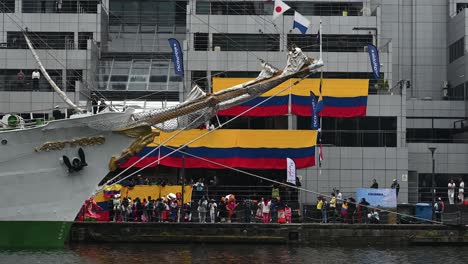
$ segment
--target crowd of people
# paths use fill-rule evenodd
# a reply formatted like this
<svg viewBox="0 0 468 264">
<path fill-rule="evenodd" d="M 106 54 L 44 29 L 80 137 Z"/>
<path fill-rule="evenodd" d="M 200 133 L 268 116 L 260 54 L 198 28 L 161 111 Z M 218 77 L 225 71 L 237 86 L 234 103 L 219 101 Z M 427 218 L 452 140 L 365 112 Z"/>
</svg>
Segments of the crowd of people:
<svg viewBox="0 0 468 264">
<path fill-rule="evenodd" d="M 339 222 L 352 224 L 355 223 L 369 223 L 376 224 L 380 223 L 380 218 L 379 209 L 371 207 L 368 201 L 364 197 L 358 202 L 352 197 L 344 199 L 342 193 L 338 190 L 334 189 L 330 196 L 329 200 L 323 195 L 317 196 L 316 213 L 319 217 L 319 221 L 322 223 L 332 222 L 333 223 Z M 393 179 L 390 189 L 395 189 L 396 196 L 398 197 L 400 186 L 397 180 Z M 378 189 L 379 185 L 376 179 L 373 179 L 369 188 L 374 189 Z"/>
<path fill-rule="evenodd" d="M 99 219 L 99 212 L 103 210 L 93 199 L 88 199 L 85 203 L 77 219 L 79 221 L 102 221 L 125 222 L 188 222 L 211 223 L 229 223 L 233 222 L 250 223 L 256 222 L 269 223 L 292 223 L 292 209 L 287 203 L 283 203 L 280 197 L 268 199 L 253 200 L 248 197 L 238 202 L 235 195 L 231 194 L 221 197 L 218 202 L 213 198 L 203 196 L 197 201 L 193 201 L 183 204 L 181 194 L 176 194 L 170 193 L 167 196 L 155 199 L 150 196 L 142 199 L 139 198 L 123 197 L 119 194 L 115 194 L 109 202 L 109 213 L 106 219 Z"/>
<path fill-rule="evenodd" d="M 319 195 L 317 198 L 317 203 L 316 207 L 318 216 L 321 223 L 326 223 L 330 222 L 334 223 L 339 222 L 352 224 L 355 223 L 372 223 L 376 224 L 380 223 L 380 217 L 378 209 L 370 207 L 370 204 L 363 197 L 358 204 L 353 197 L 343 199 L 342 193 L 338 190 L 334 190 L 330 195 L 329 201 L 325 196 Z"/>
<path fill-rule="evenodd" d="M 456 183 L 454 179 L 449 180 L 448 186 L 448 190 L 447 192 L 449 204 L 455 204 L 455 202 L 462 203 L 464 203 L 464 182 L 462 178 L 459 178 Z M 455 195 L 456 191 L 458 192 L 458 195 Z M 458 187 L 457 185 L 458 182 Z"/>
</svg>

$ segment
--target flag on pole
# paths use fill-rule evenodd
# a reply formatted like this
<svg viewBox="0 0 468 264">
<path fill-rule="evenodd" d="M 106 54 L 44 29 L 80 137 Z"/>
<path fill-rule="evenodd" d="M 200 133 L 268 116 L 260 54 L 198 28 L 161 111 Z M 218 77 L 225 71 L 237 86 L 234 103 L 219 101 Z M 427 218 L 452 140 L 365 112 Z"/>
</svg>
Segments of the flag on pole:
<svg viewBox="0 0 468 264">
<path fill-rule="evenodd" d="M 368 51 L 370 59 L 371 65 L 371 66 L 375 79 L 379 80 L 380 78 L 380 66 L 379 55 L 377 47 L 372 44 L 368 44 Z"/>
<path fill-rule="evenodd" d="M 311 115 L 312 119 L 311 124 L 311 128 L 314 130 L 316 130 L 320 128 L 320 125 L 317 113 L 316 112 L 317 102 L 317 98 L 313 92 L 311 90 L 310 94 L 311 98 Z"/>
<path fill-rule="evenodd" d="M 275 0 L 274 8 L 273 19 L 273 20 L 277 18 L 277 17 L 281 15 L 285 12 L 290 9 L 290 6 L 289 6 L 282 1 L 280 0 Z"/>
<path fill-rule="evenodd" d="M 295 162 L 290 158 L 288 158 L 286 159 L 287 163 L 287 182 L 291 183 L 295 185 L 296 185 L 296 167 Z"/>
<path fill-rule="evenodd" d="M 323 159 L 323 151 L 321 141 L 319 144 L 319 167 L 321 167 L 321 163 Z"/>
<path fill-rule="evenodd" d="M 314 110 L 315 110 L 313 114 L 315 115 L 319 115 L 322 110 L 324 109 L 324 105 L 322 96 L 320 96 L 317 102 L 316 106 Z"/>
<path fill-rule="evenodd" d="M 316 39 L 318 43 L 319 41 L 319 44 L 321 40 L 320 37 L 320 28 L 317 33 Z"/>
<path fill-rule="evenodd" d="M 295 10 L 294 20 L 293 29 L 296 28 L 303 34 L 304 34 L 307 32 L 309 25 L 310 27 L 311 22 L 306 18 L 302 15 L 296 11 Z"/>
<path fill-rule="evenodd" d="M 176 75 L 180 76 L 184 76 L 183 57 L 182 49 L 178 40 L 170 37 L 169 42 L 173 52 L 174 70 Z"/>
</svg>

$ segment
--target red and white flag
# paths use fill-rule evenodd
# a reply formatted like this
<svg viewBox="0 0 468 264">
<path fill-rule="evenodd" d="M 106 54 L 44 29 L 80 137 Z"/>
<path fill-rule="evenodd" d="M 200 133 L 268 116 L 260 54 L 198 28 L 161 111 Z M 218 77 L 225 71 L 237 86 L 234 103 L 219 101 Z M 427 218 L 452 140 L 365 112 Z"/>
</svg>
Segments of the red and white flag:
<svg viewBox="0 0 468 264">
<path fill-rule="evenodd" d="M 285 12 L 290 9 L 290 6 L 289 6 L 282 1 L 280 0 L 275 0 L 274 11 L 273 16 L 273 20 L 277 18 L 277 17 L 281 15 Z"/>
</svg>

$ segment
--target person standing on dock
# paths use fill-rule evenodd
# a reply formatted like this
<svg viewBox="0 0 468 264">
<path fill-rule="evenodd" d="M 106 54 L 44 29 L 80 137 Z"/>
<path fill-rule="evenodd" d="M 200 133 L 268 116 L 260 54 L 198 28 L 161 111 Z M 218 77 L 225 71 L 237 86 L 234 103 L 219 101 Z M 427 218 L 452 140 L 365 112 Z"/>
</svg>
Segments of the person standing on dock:
<svg viewBox="0 0 468 264">
<path fill-rule="evenodd" d="M 337 200 L 335 196 L 335 193 L 331 193 L 330 208 L 332 215 L 333 223 L 336 223 L 337 209 L 336 210 L 337 206 Z"/>
<path fill-rule="evenodd" d="M 343 203 L 342 192 L 341 194 L 340 190 L 336 190 L 336 194 L 337 206 L 337 210 L 341 210 L 341 208 Z"/>
<path fill-rule="evenodd" d="M 370 205 L 366 200 L 365 198 L 362 198 L 359 204 L 360 213 L 359 214 L 359 222 L 362 223 L 368 223 L 368 216 L 367 218 L 368 212 L 368 206 Z"/>
<path fill-rule="evenodd" d="M 206 223 L 206 215 L 208 206 L 208 202 L 204 195 L 199 202 L 198 210 L 199 216 L 199 223 Z"/>
<path fill-rule="evenodd" d="M 448 194 L 449 204 L 454 204 L 454 200 L 455 188 L 456 186 L 452 178 L 448 184 Z"/>
<path fill-rule="evenodd" d="M 438 197 L 437 201 L 434 205 L 435 221 L 440 222 L 442 222 L 442 216 L 444 209 L 444 204 L 441 198 L 439 197 Z"/>
<path fill-rule="evenodd" d="M 400 186 L 397 180 L 395 179 L 393 179 L 393 182 L 391 186 L 391 189 L 395 189 L 396 191 L 396 196 L 398 199 L 399 189 L 400 191 Z"/>
<path fill-rule="evenodd" d="M 216 213 L 217 205 L 214 199 L 211 199 L 209 205 L 208 204 L 209 208 L 210 218 L 211 223 L 215 223 L 216 221 Z"/>
<path fill-rule="evenodd" d="M 373 179 L 373 184 L 369 187 L 372 188 L 378 189 L 378 184 L 376 180 L 377 179 Z"/>
<path fill-rule="evenodd" d="M 260 203 L 258 205 L 262 212 L 262 219 L 263 223 L 269 223 L 270 221 L 270 216 L 269 218 L 270 212 L 271 201 L 267 201 L 262 198 Z"/>
<path fill-rule="evenodd" d="M 462 203 L 463 205 L 464 201 L 464 182 L 462 178 L 460 178 L 459 183 L 459 187 L 458 198 L 461 204 Z"/>
</svg>

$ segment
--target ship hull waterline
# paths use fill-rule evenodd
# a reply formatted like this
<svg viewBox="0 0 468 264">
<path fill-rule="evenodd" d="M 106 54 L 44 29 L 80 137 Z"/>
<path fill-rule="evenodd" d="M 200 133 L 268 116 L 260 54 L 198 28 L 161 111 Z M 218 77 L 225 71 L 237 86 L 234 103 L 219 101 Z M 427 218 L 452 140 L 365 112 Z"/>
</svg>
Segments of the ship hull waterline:
<svg viewBox="0 0 468 264">
<path fill-rule="evenodd" d="M 106 118 L 127 120 L 129 113 L 106 113 L 74 119 L 68 119 L 52 122 L 46 125 L 34 128 L 0 132 L 0 195 L 0 247 L 63 247 L 71 225 L 85 200 L 93 195 L 98 188 L 98 184 L 109 171 L 109 161 L 113 155 L 119 156 L 135 139 L 114 132 L 95 129 L 90 125 L 94 122 L 105 122 Z M 87 165 L 82 170 L 71 172 L 63 162 L 63 156 L 67 156 L 71 160 L 77 156 L 80 148 L 84 151 Z M 64 148 L 36 151 L 46 143 L 55 143 L 62 144 Z"/>
</svg>

